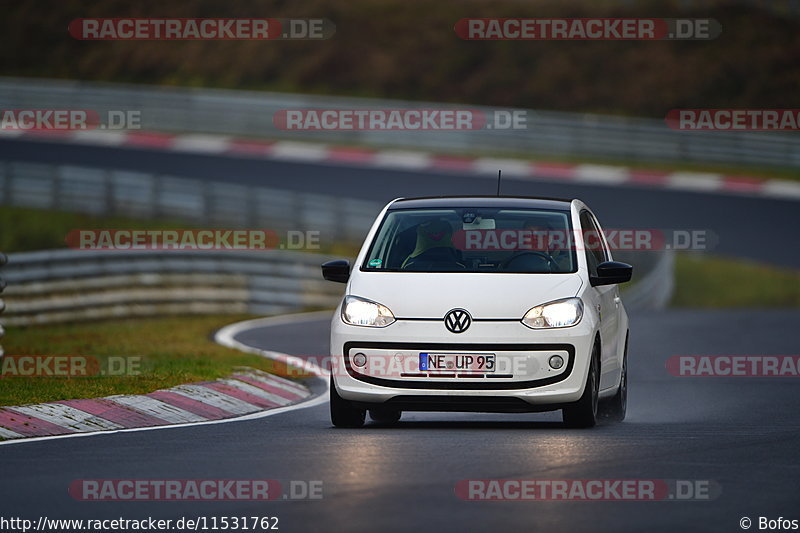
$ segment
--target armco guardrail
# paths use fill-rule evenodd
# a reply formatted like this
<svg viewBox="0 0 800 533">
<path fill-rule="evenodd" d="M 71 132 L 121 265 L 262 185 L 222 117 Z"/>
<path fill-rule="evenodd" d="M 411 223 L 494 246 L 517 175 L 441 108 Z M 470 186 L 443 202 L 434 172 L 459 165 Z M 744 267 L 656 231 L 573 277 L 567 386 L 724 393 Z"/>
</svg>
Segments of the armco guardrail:
<svg viewBox="0 0 800 533">
<path fill-rule="evenodd" d="M 4 278 L 0 275 L 0 295 L 4 292 L 6 286 L 6 282 Z M 7 256 L 0 251 L 0 268 L 7 263 Z M 4 311 L 5 307 L 5 303 L 3 299 L 4 298 L 0 298 L 0 314 Z M 0 339 L 2 339 L 5 333 L 2 323 L 0 323 Z M 0 357 L 3 356 L 4 352 L 2 345 L 0 345 Z"/>
<path fill-rule="evenodd" d="M 192 312 L 242 312 L 269 313 L 331 305 L 319 276 L 318 266 L 325 256 L 299 253 L 292 255 L 298 261 L 312 261 L 307 280 L 315 287 L 311 301 L 287 296 L 276 279 L 257 277 L 260 262 L 280 264 L 285 251 L 249 252 L 196 252 L 143 252 L 139 255 L 119 251 L 93 252 L 79 249 L 13 254 L 4 276 L 12 286 L 6 291 L 11 303 L 7 324 L 24 324 L 118 316 Z M 18 162 L 0 163 L 0 204 L 146 218 L 159 217 L 218 227 L 241 227 L 320 232 L 321 243 L 349 242 L 360 243 L 381 207 L 378 203 L 312 194 L 111 169 Z M 655 256 L 652 252 L 643 252 L 626 259 L 635 265 L 638 282 L 625 298 L 630 308 L 659 308 L 667 304 L 672 288 L 672 254 Z M 274 288 L 277 296 L 267 297 Z M 295 286 L 293 295 L 301 293 Z"/>
<path fill-rule="evenodd" d="M 277 314 L 312 308 L 331 308 L 336 306 L 345 286 L 322 280 L 319 265 L 332 257 L 316 254 L 276 250 L 259 252 L 181 251 L 103 251 L 47 250 L 43 251 L 11 254 L 4 272 L 9 284 L 6 294 L 8 308 L 3 323 L 11 326 L 68 322 L 119 317 L 179 314 L 232 313 Z M 672 254 L 663 254 L 653 258 L 653 264 L 623 296 L 628 309 L 663 307 L 668 302 L 672 287 Z"/>
<path fill-rule="evenodd" d="M 363 132 L 353 131 L 297 132 L 281 130 L 273 124 L 273 114 L 285 109 L 328 108 L 364 109 L 375 108 L 471 108 L 493 113 L 493 108 L 435 103 L 243 91 L 140 86 L 23 78 L 0 78 L 0 108 L 73 109 L 91 109 L 99 112 L 131 110 L 140 112 L 142 129 L 184 132 L 211 133 L 276 138 L 288 138 L 441 151 L 508 153 L 555 156 L 603 158 L 643 162 L 654 161 L 685 161 L 794 168 L 800 167 L 800 137 L 791 133 L 700 132 L 672 131 L 663 120 L 528 110 L 526 130 L 494 129 L 470 131 L 405 131 Z"/>
<path fill-rule="evenodd" d="M 675 283 L 674 276 L 675 254 L 674 250 L 668 250 L 663 252 L 645 252 L 626 254 L 615 254 L 615 259 L 635 263 L 633 284 L 629 288 L 623 287 L 622 299 L 627 310 L 658 309 L 666 308 L 672 297 Z M 647 260 L 642 261 L 643 254 L 651 254 Z"/>
<path fill-rule="evenodd" d="M 319 231 L 321 242 L 360 242 L 383 206 L 374 202 L 277 189 L 122 170 L 13 161 L 0 162 L 0 204 L 72 211 L 100 215 L 119 215 L 140 218 L 159 218 L 218 227 L 257 228 L 278 230 Z"/>
<path fill-rule="evenodd" d="M 106 251 L 46 250 L 42 251 L 10 254 L 4 275 L 8 282 L 5 296 L 8 306 L 3 322 L 9 326 L 66 322 L 118 317 L 178 314 L 233 313 L 276 314 L 314 308 L 328 308 L 336 306 L 345 286 L 323 281 L 319 265 L 330 258 L 325 255 L 277 250 L 253 252 L 225 251 Z"/>
</svg>

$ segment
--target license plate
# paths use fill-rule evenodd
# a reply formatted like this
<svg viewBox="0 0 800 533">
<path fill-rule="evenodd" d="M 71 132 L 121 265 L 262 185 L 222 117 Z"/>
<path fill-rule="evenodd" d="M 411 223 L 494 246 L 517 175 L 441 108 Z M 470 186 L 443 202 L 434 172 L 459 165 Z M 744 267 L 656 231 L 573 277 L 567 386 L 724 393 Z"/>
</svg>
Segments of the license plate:
<svg viewBox="0 0 800 533">
<path fill-rule="evenodd" d="M 495 371 L 495 354 L 449 354 L 427 353 L 419 353 L 419 370 L 429 372 L 448 372 L 471 373 L 486 373 Z"/>
</svg>

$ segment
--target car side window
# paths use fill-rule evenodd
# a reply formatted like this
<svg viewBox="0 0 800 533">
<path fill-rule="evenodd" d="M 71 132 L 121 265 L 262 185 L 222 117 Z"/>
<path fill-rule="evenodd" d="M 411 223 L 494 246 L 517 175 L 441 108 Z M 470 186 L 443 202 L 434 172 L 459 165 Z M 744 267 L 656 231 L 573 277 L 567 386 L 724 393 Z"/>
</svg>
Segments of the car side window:
<svg viewBox="0 0 800 533">
<path fill-rule="evenodd" d="M 594 215 L 590 215 L 590 218 L 593 222 L 594 227 L 596 228 L 599 236 L 600 246 L 602 253 L 602 258 L 601 262 L 606 261 L 612 260 L 610 252 L 603 233 L 597 220 Z"/>
<path fill-rule="evenodd" d="M 602 236 L 593 218 L 588 211 L 582 211 L 580 215 L 580 219 L 584 244 L 584 250 L 586 257 L 588 267 L 589 275 L 594 277 L 597 273 L 597 266 L 601 263 L 607 260 L 607 256 Z"/>
</svg>

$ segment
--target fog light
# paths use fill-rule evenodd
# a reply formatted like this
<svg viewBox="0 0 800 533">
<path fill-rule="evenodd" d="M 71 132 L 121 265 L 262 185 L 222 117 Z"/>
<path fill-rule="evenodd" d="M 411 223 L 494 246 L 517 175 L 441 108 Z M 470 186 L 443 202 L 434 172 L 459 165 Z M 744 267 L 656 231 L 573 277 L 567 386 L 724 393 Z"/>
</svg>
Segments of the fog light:
<svg viewBox="0 0 800 533">
<path fill-rule="evenodd" d="M 562 357 L 558 355 L 554 355 L 549 358 L 549 364 L 551 368 L 556 369 L 560 369 L 564 365 L 564 361 Z"/>
<path fill-rule="evenodd" d="M 365 354 L 361 353 L 356 353 L 353 358 L 353 362 L 356 366 L 361 367 L 365 366 L 367 361 Z"/>
</svg>

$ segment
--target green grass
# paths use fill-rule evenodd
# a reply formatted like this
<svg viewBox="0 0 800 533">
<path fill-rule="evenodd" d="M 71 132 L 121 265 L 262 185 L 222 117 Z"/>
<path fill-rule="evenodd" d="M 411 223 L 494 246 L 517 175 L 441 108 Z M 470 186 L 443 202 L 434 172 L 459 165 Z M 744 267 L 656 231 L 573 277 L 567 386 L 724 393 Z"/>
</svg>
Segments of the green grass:
<svg viewBox="0 0 800 533">
<path fill-rule="evenodd" d="M 183 223 L 175 220 L 153 219 L 137 219 L 119 216 L 98 216 L 55 210 L 46 210 L 20 207 L 0 206 L 0 252 L 9 253 L 66 247 L 65 237 L 73 229 L 120 229 L 145 230 L 200 229 L 197 225 Z M 320 242 L 320 249 L 306 251 L 317 253 L 323 253 L 346 256 L 353 255 L 354 244 L 340 243 Z M 285 235 L 278 230 L 278 235 L 284 240 Z"/>
<path fill-rule="evenodd" d="M 27 327 L 23 328 L 9 327 L 3 340 L 6 355 L 73 355 L 94 356 L 101 360 L 110 356 L 141 356 L 140 376 L 48 377 L 5 377 L 0 380 L 0 405 L 17 405 L 70 399 L 100 397 L 116 394 L 140 394 L 180 384 L 217 379 L 231 374 L 236 366 L 246 366 L 290 377 L 301 377 L 298 371 L 290 372 L 285 366 L 254 354 L 248 354 L 218 345 L 211 340 L 210 334 L 215 330 L 230 323 L 252 317 L 229 315 L 163 318 L 131 319 L 78 324 Z"/>
<path fill-rule="evenodd" d="M 778 307 L 800 307 L 800 274 L 797 270 L 778 268 L 757 263 L 697 255 L 679 254 L 676 259 L 676 286 L 671 305 L 675 307 L 716 308 Z"/>
<path fill-rule="evenodd" d="M 46 210 L 20 207 L 2 206 L 0 210 L 0 251 L 7 253 L 66 247 L 65 239 L 69 231 L 76 229 L 107 229 L 120 228 L 145 230 L 154 229 L 178 229 L 191 227 L 189 225 L 169 220 L 145 220 L 116 216 L 98 216 L 55 210 Z"/>
</svg>

